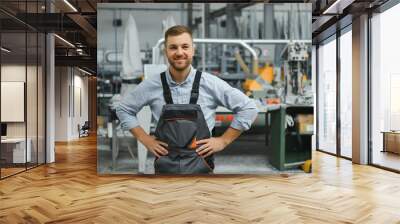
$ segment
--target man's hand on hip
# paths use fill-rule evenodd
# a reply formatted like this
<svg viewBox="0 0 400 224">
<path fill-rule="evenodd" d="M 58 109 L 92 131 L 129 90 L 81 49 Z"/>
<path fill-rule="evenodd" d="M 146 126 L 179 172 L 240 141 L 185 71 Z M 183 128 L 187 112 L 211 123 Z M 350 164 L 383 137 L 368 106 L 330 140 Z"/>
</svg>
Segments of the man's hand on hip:
<svg viewBox="0 0 400 224">
<path fill-rule="evenodd" d="M 240 136 L 241 132 L 240 130 L 235 129 L 231 127 L 229 127 L 224 133 L 222 136 L 218 137 L 212 137 L 210 138 L 197 141 L 197 145 L 201 145 L 196 151 L 200 156 L 205 157 L 209 156 L 217 152 L 221 151 L 225 148 L 238 137 Z"/>
<path fill-rule="evenodd" d="M 168 147 L 167 143 L 166 143 L 156 140 L 155 136 L 151 136 L 144 131 L 140 126 L 137 126 L 137 127 L 130 129 L 131 133 L 150 151 L 157 157 L 163 156 L 168 154 L 168 150 L 166 148 Z"/>
<path fill-rule="evenodd" d="M 162 156 L 164 156 L 168 154 L 168 150 L 166 148 L 168 147 L 167 143 L 165 143 L 161 141 L 156 140 L 155 136 L 146 136 L 142 141 L 142 142 L 149 151 L 151 152 L 158 158 Z"/>
<path fill-rule="evenodd" d="M 227 145 L 224 139 L 220 137 L 211 137 L 213 138 L 204 139 L 197 141 L 197 145 L 201 145 L 196 151 L 200 156 L 205 157 L 209 156 L 215 153 L 223 150 Z"/>
</svg>

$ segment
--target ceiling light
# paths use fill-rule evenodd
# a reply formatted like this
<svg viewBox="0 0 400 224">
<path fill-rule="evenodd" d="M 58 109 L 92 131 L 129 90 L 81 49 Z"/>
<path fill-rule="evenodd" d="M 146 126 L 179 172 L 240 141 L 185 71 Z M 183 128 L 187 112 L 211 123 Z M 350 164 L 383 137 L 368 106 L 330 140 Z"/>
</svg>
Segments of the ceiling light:
<svg viewBox="0 0 400 224">
<path fill-rule="evenodd" d="M 353 3 L 356 0 L 337 0 L 331 4 L 327 9 L 326 8 L 322 14 L 326 15 L 329 14 L 342 14 L 344 9 Z"/>
<path fill-rule="evenodd" d="M 330 13 L 331 10 L 335 8 L 340 1 L 341 0 L 337 0 L 332 4 L 325 10 L 324 11 L 322 14 L 326 14 Z"/>
<path fill-rule="evenodd" d="M 89 75 L 90 76 L 93 74 L 89 72 L 78 67 L 78 71 L 79 70 L 84 73 Z"/>
<path fill-rule="evenodd" d="M 76 51 L 79 55 L 83 55 L 83 49 L 79 48 L 77 48 Z"/>
<path fill-rule="evenodd" d="M 57 38 L 61 40 L 68 45 L 74 48 L 75 48 L 75 45 L 74 45 L 65 39 L 60 36 L 56 34 L 54 34 Z"/>
<path fill-rule="evenodd" d="M 10 53 L 12 51 L 6 48 L 2 47 L 1 46 L 1 51 L 3 51 L 7 53 Z"/>
<path fill-rule="evenodd" d="M 73 11 L 78 12 L 78 10 L 69 2 L 67 1 L 69 0 L 64 0 L 64 1 Z"/>
</svg>

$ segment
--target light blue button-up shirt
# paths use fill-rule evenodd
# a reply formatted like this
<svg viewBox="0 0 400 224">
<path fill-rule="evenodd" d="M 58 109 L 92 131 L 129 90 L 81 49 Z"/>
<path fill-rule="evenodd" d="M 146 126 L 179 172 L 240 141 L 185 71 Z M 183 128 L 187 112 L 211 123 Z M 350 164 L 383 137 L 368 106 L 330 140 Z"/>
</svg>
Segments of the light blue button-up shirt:
<svg viewBox="0 0 400 224">
<path fill-rule="evenodd" d="M 234 117 L 230 126 L 235 129 L 244 131 L 249 129 L 257 116 L 258 110 L 255 102 L 239 90 L 232 87 L 227 83 L 214 75 L 203 72 L 200 80 L 199 97 L 197 103 L 201 108 L 210 131 L 214 128 L 215 124 L 216 107 L 222 106 L 230 110 L 234 113 Z M 136 116 L 143 106 L 149 105 L 153 116 L 158 123 L 163 107 L 165 103 L 160 75 L 153 75 L 142 82 L 132 90 L 124 95 L 121 100 L 119 105 L 116 110 L 117 115 L 120 119 L 122 128 L 127 131 L 140 125 Z M 182 83 L 178 83 L 173 80 L 167 68 L 166 74 L 167 80 L 169 85 L 174 104 L 188 104 L 190 100 L 190 95 L 196 71 L 192 66 L 188 77 Z"/>
</svg>

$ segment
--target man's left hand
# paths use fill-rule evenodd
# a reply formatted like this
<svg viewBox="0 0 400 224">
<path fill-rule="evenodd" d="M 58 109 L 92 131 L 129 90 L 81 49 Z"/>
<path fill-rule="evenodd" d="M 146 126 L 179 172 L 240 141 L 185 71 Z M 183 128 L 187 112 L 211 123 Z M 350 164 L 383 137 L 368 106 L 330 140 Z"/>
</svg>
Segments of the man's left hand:
<svg viewBox="0 0 400 224">
<path fill-rule="evenodd" d="M 219 137 L 210 137 L 212 138 L 204 139 L 200 140 L 196 142 L 198 144 L 196 145 L 201 145 L 196 151 L 200 156 L 205 157 L 209 156 L 215 153 L 223 150 L 227 145 L 223 138 Z"/>
</svg>

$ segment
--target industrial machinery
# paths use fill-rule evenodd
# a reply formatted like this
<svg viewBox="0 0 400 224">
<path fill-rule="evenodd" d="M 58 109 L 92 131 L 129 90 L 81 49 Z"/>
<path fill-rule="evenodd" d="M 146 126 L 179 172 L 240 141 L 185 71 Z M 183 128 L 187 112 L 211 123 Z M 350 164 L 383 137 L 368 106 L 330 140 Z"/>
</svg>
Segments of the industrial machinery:
<svg viewBox="0 0 400 224">
<path fill-rule="evenodd" d="M 310 41 L 298 40 L 254 40 L 232 39 L 195 39 L 196 53 L 193 62 L 194 67 L 201 70 L 206 71 L 219 77 L 227 82 L 232 86 L 239 89 L 248 95 L 256 99 L 260 99 L 266 103 L 279 103 L 289 101 L 292 103 L 291 97 L 300 95 L 303 96 L 308 93 L 305 89 L 311 89 L 311 82 L 307 82 L 311 76 L 309 68 Z M 262 57 L 262 52 L 269 48 L 276 46 L 276 45 L 285 46 L 280 58 L 274 60 L 275 64 L 269 58 L 269 61 Z M 164 39 L 160 39 L 157 44 L 153 47 L 152 54 L 152 64 L 164 63 L 161 57 L 161 49 Z M 297 100 L 295 103 L 303 103 L 304 101 Z"/>
<path fill-rule="evenodd" d="M 309 57 L 310 53 L 309 46 L 304 43 L 289 43 L 284 49 L 281 54 L 284 61 L 282 68 L 284 74 L 285 84 L 285 98 L 284 102 L 290 104 L 313 105 L 313 95 L 311 87 L 311 83 L 309 71 L 309 66 L 310 62 Z"/>
</svg>

